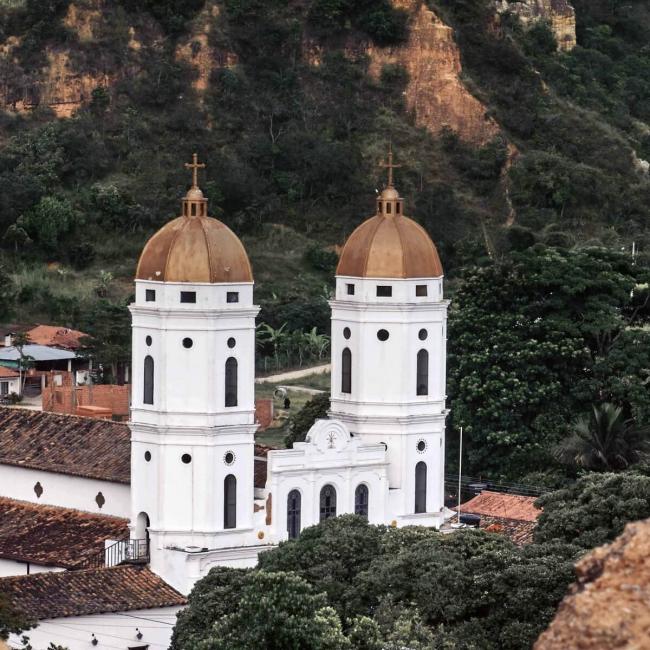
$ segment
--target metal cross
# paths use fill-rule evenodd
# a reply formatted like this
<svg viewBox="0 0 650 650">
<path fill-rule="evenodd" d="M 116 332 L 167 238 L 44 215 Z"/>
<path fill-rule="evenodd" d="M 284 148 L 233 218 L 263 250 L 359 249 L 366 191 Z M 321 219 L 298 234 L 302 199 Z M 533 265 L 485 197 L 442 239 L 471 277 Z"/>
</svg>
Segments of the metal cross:
<svg viewBox="0 0 650 650">
<path fill-rule="evenodd" d="M 328 448 L 332 449 L 333 447 L 334 449 L 334 444 L 336 439 L 336 435 L 333 431 L 328 434 Z"/>
<path fill-rule="evenodd" d="M 388 183 L 387 187 L 392 189 L 393 185 L 393 169 L 402 167 L 402 165 L 393 164 L 392 145 L 389 145 L 388 160 L 387 164 L 383 161 L 379 163 L 379 166 L 388 169 Z"/>
<path fill-rule="evenodd" d="M 198 169 L 207 167 L 204 163 L 198 163 L 198 157 L 197 153 L 193 153 L 193 162 L 184 164 L 185 168 L 192 169 L 192 188 L 198 188 L 197 181 L 197 177 Z"/>
</svg>

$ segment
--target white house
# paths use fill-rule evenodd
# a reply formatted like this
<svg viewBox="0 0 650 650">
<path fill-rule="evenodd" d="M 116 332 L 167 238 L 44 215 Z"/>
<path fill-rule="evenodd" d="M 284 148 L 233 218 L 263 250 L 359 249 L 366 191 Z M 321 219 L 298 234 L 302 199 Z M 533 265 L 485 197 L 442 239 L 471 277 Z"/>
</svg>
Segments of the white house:
<svg viewBox="0 0 650 650">
<path fill-rule="evenodd" d="M 12 394 L 20 395 L 20 380 L 19 373 L 11 368 L 5 367 L 0 365 L 0 399 L 5 398 Z"/>
</svg>

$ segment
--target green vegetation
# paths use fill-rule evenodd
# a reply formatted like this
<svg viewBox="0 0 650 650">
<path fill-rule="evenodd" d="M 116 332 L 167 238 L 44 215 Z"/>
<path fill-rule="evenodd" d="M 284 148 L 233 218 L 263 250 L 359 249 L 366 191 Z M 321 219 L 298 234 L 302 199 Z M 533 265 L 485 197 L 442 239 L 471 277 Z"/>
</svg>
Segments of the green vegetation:
<svg viewBox="0 0 650 650">
<path fill-rule="evenodd" d="M 4 595 L 0 593 L 0 640 L 7 640 L 10 634 L 19 634 L 23 631 L 35 626 L 35 622 L 30 620 L 23 613 L 18 611 L 9 603 Z"/>
<path fill-rule="evenodd" d="M 361 650 L 395 650 L 399 648 L 460 648 L 505 649 L 528 648 L 549 621 L 573 576 L 573 562 L 578 548 L 558 542 L 518 548 L 502 536 L 472 530 L 448 536 L 418 527 L 395 529 L 368 525 L 363 519 L 348 514 L 304 530 L 298 540 L 282 543 L 278 549 L 261 554 L 258 570 L 215 569 L 194 587 L 188 608 L 179 615 L 171 650 L 195 648 L 327 648 L 333 647 Z"/>
<path fill-rule="evenodd" d="M 587 549 L 609 542 L 622 533 L 626 523 L 650 517 L 650 477 L 629 472 L 616 474 L 610 473 L 600 474 L 592 473 L 580 478 L 569 487 L 548 494 L 540 498 L 537 503 L 543 509 L 535 533 L 535 541 L 542 543 L 560 541 L 577 545 Z"/>
<path fill-rule="evenodd" d="M 304 442 L 306 435 L 317 419 L 322 419 L 327 418 L 327 413 L 330 407 L 330 395 L 327 391 L 315 396 L 303 406 L 303 408 L 291 417 L 289 421 L 289 431 L 284 441 L 286 448 L 292 448 L 295 442 Z"/>
</svg>

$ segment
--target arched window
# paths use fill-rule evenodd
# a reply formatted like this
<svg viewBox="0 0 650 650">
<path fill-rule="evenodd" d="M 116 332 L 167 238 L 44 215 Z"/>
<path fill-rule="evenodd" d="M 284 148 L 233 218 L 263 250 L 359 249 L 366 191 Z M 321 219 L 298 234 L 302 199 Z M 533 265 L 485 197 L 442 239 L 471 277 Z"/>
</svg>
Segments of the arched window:
<svg viewBox="0 0 650 650">
<path fill-rule="evenodd" d="M 341 387 L 341 393 L 351 393 L 351 352 L 349 348 L 345 348 L 342 353 Z"/>
<path fill-rule="evenodd" d="M 225 366 L 225 407 L 232 407 L 237 406 L 238 399 L 237 394 L 237 373 L 238 365 L 237 361 L 233 356 L 227 359 Z"/>
<path fill-rule="evenodd" d="M 355 514 L 368 518 L 368 509 L 369 493 L 368 488 L 365 484 L 361 484 L 356 487 L 355 493 Z"/>
<path fill-rule="evenodd" d="M 337 497 L 335 488 L 331 485 L 327 484 L 321 489 L 320 496 L 320 521 L 323 521 L 329 518 L 336 516 L 336 507 Z"/>
<path fill-rule="evenodd" d="M 236 528 L 236 479 L 234 475 L 230 474 L 224 479 L 224 529 Z"/>
<path fill-rule="evenodd" d="M 426 499 L 427 477 L 427 467 L 425 462 L 421 461 L 417 463 L 415 470 L 415 513 L 426 513 Z"/>
<path fill-rule="evenodd" d="M 154 401 L 154 359 L 149 355 L 147 355 L 144 360 L 144 388 L 143 403 L 153 405 Z"/>
<path fill-rule="evenodd" d="M 288 539 L 295 539 L 299 537 L 301 526 L 301 493 L 297 490 L 293 490 L 288 494 L 287 503 L 287 523 Z"/>
<path fill-rule="evenodd" d="M 416 381 L 417 391 L 417 395 L 428 395 L 429 362 L 429 353 L 423 349 L 417 353 L 417 377 Z"/>
</svg>

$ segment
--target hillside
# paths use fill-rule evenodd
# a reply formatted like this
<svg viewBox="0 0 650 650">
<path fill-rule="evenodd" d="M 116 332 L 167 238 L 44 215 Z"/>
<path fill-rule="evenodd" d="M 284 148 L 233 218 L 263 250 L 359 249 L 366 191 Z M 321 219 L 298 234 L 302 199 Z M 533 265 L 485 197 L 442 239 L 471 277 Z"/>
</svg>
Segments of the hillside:
<svg viewBox="0 0 650 650">
<path fill-rule="evenodd" d="M 242 235 L 253 261 L 263 319 L 276 327 L 288 320 L 292 328 L 327 328 L 327 295 L 336 256 L 331 252 L 372 209 L 374 192 L 383 182 L 378 163 L 391 141 L 401 164 L 398 184 L 410 211 L 437 241 L 449 278 L 469 263 L 502 256 L 535 240 L 565 247 L 597 240 L 611 247 L 646 245 L 650 208 L 650 186 L 645 159 L 650 159 L 650 2 L 637 0 L 620 5 L 602 0 L 498 0 L 206 0 L 115 0 L 3 0 L 0 4 L 0 270 L 1 320 L 46 320 L 87 329 L 110 315 L 112 327 L 127 321 L 124 309 L 137 256 L 148 235 L 174 215 L 189 178 L 182 166 L 195 150 L 208 164 L 202 183 L 213 213 Z"/>
</svg>

